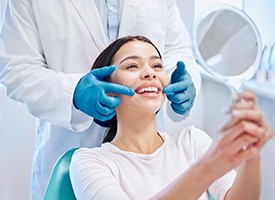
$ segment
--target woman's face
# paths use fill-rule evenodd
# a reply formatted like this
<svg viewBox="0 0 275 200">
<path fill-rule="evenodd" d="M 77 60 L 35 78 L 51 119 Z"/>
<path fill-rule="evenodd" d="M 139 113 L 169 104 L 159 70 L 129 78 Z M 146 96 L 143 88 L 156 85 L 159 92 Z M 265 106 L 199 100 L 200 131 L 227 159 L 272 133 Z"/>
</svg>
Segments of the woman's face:
<svg viewBox="0 0 275 200">
<path fill-rule="evenodd" d="M 124 95 L 118 95 L 121 100 L 121 104 L 117 107 L 123 107 L 123 109 L 135 109 L 138 111 L 145 111 L 149 112 L 154 113 L 159 110 L 163 103 L 165 96 L 162 92 L 162 90 L 168 83 L 168 75 L 164 72 L 162 62 L 155 48 L 150 44 L 145 42 L 139 41 L 132 41 L 123 45 L 113 57 L 113 63 L 117 68 L 111 76 L 111 82 L 123 85 L 130 87 L 135 91 L 135 95 L 131 97 Z"/>
</svg>

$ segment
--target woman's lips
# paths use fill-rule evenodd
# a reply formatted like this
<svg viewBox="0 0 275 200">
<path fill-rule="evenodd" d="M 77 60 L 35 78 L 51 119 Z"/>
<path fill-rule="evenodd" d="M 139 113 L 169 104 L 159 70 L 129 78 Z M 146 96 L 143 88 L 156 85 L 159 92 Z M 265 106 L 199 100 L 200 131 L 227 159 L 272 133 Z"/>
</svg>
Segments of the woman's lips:
<svg viewBox="0 0 275 200">
<path fill-rule="evenodd" d="M 137 88 L 135 89 L 135 93 L 136 93 L 143 96 L 154 97 L 158 96 L 161 90 L 161 88 L 158 84 L 154 83 L 146 83 L 144 84 L 143 84 Z"/>
<path fill-rule="evenodd" d="M 158 93 L 158 91 L 159 91 L 157 87 L 142 87 L 144 88 L 140 88 L 137 92 L 139 94 L 146 92 L 154 93 Z"/>
</svg>

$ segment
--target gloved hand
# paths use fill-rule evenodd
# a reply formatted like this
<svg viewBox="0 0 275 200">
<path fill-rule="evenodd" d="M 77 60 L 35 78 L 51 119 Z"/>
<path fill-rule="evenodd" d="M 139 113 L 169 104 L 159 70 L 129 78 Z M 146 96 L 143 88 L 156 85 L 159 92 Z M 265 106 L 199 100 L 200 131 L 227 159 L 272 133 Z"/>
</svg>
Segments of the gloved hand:
<svg viewBox="0 0 275 200">
<path fill-rule="evenodd" d="M 171 79 L 171 84 L 167 86 L 163 89 L 163 94 L 164 92 L 167 96 L 168 100 L 171 101 L 171 106 L 174 111 L 175 112 L 181 115 L 184 115 L 188 113 L 191 109 L 194 103 L 195 98 L 196 94 L 196 90 L 193 82 L 190 75 L 189 74 L 185 69 L 185 65 L 182 61 L 178 61 L 177 63 L 177 67 L 172 74 Z"/>
<path fill-rule="evenodd" d="M 114 66 L 108 66 L 101 68 L 92 70 L 92 71 L 82 77 L 76 86 L 74 93 L 73 102 L 74 106 L 78 109 L 92 117 L 100 121 L 106 121 L 111 119 L 115 114 L 115 109 L 120 103 L 120 99 L 116 96 L 109 96 L 105 93 L 125 94 L 123 95 L 134 96 L 134 91 L 129 87 L 116 84 L 108 82 L 102 81 L 103 78 L 113 73 L 116 67 Z"/>
</svg>

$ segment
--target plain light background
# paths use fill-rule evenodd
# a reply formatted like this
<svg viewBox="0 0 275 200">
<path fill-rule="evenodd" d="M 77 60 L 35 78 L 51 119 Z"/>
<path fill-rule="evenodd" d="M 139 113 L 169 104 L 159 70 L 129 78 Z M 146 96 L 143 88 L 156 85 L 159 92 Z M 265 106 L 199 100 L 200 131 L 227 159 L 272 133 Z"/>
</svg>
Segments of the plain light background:
<svg viewBox="0 0 275 200">
<path fill-rule="evenodd" d="M 16 102 L 6 97 L 4 87 L 0 85 L 0 178 L 0 199 L 16 200 L 20 199 L 24 200 L 29 199 L 30 193 L 30 184 L 31 168 L 34 145 L 35 137 L 35 118 L 29 114 Z M 245 7 L 245 11 L 252 17 L 259 29 L 264 43 L 275 41 L 275 2 L 272 0 L 259 1 L 255 0 L 248 0 L 244 1 L 238 0 L 198 0 L 194 1 L 188 0 L 178 0 L 179 5 L 183 19 L 188 29 L 191 30 L 194 17 L 196 16 L 210 5 L 217 3 L 227 3 L 242 8 L 243 4 Z M 221 112 L 221 108 L 230 103 L 230 93 L 226 87 L 214 81 L 207 79 L 203 79 L 201 90 L 190 116 L 184 123 L 179 123 L 178 126 L 184 126 L 193 124 L 207 131 L 210 135 L 216 132 L 218 128 L 216 125 L 224 120 L 224 116 Z M 273 139 L 263 151 L 263 189 L 262 200 L 275 200 L 275 143 Z M 6 0 L 1 0 L 0 7 L 1 17 L 3 14 L 4 6 Z M 168 128 L 173 131 L 174 126 Z M 263 105 L 266 101 L 263 98 Z"/>
</svg>

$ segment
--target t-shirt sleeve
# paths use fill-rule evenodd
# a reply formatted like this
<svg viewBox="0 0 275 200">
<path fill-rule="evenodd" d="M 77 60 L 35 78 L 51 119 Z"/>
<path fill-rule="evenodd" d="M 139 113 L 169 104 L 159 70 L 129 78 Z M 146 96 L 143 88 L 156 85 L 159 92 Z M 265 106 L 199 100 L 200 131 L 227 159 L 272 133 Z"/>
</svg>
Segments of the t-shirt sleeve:
<svg viewBox="0 0 275 200">
<path fill-rule="evenodd" d="M 225 196 L 228 191 L 232 186 L 235 178 L 236 176 L 236 172 L 235 170 L 231 170 L 231 171 L 227 173 L 223 176 L 215 181 L 209 188 L 208 191 L 211 193 L 215 200 L 223 200 Z"/>
<path fill-rule="evenodd" d="M 94 149 L 87 149 L 81 148 L 75 152 L 72 158 L 70 169 L 70 176 L 74 192 L 77 199 L 89 200 L 92 199 L 101 199 L 108 200 L 114 199 L 129 200 L 129 198 L 123 190 L 113 175 L 111 171 L 108 167 L 103 161 L 103 159 L 98 152 Z"/>
<path fill-rule="evenodd" d="M 187 144 L 185 140 L 185 145 L 189 145 L 188 147 L 190 154 L 191 159 L 195 162 L 200 158 L 207 152 L 210 147 L 212 143 L 212 140 L 210 136 L 205 132 L 199 129 L 192 126 L 191 126 L 185 130 L 188 131 L 187 137 L 186 135 L 184 139 L 188 141 Z M 232 187 L 234 180 L 236 176 L 236 172 L 235 170 L 231 170 L 231 171 L 227 173 L 223 176 L 215 181 L 207 190 L 211 193 L 215 200 L 223 200 L 228 190 Z"/>
</svg>

